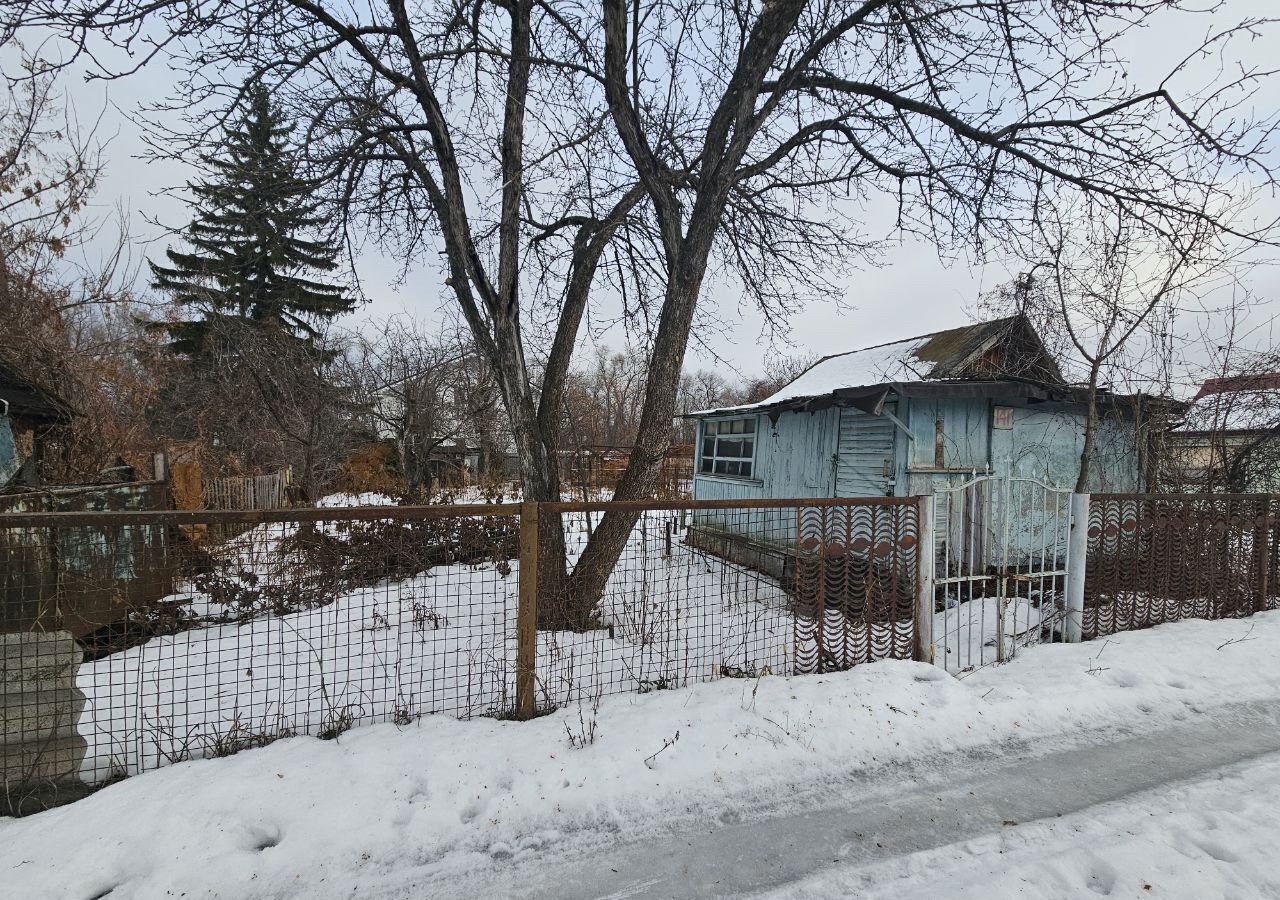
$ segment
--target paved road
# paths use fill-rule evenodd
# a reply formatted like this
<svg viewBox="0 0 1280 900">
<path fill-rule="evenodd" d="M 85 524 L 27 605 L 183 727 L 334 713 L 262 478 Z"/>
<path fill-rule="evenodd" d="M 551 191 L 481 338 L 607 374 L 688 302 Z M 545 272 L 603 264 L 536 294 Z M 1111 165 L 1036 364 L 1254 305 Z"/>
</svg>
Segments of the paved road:
<svg viewBox="0 0 1280 900">
<path fill-rule="evenodd" d="M 1122 735 L 1065 751 L 1036 754 L 1026 747 L 1006 747 L 1004 753 L 935 762 L 888 789 L 882 776 L 875 781 L 853 778 L 834 789 L 789 799 L 788 808 L 806 810 L 773 815 L 766 811 L 748 821 L 719 822 L 667 832 L 643 841 L 604 844 L 584 852 L 582 841 L 569 842 L 576 849 L 511 863 L 460 879 L 384 886 L 384 897 L 551 898 L 558 900 L 736 897 L 793 882 L 831 865 L 870 862 L 975 838 L 1017 823 L 1072 813 L 1171 783 L 1203 777 L 1211 771 L 1280 751 L 1280 704 L 1244 704 L 1219 708 L 1159 731 Z"/>
</svg>

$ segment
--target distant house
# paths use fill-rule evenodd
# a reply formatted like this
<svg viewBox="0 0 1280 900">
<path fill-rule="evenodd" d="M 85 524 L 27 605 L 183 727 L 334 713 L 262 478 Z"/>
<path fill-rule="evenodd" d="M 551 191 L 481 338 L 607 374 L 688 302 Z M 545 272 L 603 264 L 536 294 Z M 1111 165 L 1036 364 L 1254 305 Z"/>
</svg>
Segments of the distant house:
<svg viewBox="0 0 1280 900">
<path fill-rule="evenodd" d="M 698 500 L 831 497 L 888 497 L 932 494 L 983 475 L 1039 480 L 1052 488 L 1072 488 L 1078 471 L 1085 430 L 1085 394 L 1081 388 L 1067 384 L 1044 344 L 1025 318 L 1016 316 L 938 332 L 824 358 L 773 395 L 755 404 L 694 412 L 699 427 L 693 492 Z M 1145 487 L 1137 399 L 1102 393 L 1103 412 L 1087 486 L 1095 491 L 1134 491 Z M 767 516 L 738 517 L 724 528 L 755 538 L 786 540 L 785 525 Z"/>
<path fill-rule="evenodd" d="M 15 367 L 0 359 L 0 490 L 14 481 L 27 484 L 38 483 L 40 476 L 39 468 L 46 452 L 45 439 L 51 429 L 70 421 L 69 406 L 51 393 L 38 387 Z"/>
<path fill-rule="evenodd" d="M 1182 490 L 1245 493 L 1280 493 L 1280 372 L 1207 379 L 1191 402 L 1182 421 L 1169 434 L 1169 466 L 1165 476 L 1170 487 Z"/>
</svg>

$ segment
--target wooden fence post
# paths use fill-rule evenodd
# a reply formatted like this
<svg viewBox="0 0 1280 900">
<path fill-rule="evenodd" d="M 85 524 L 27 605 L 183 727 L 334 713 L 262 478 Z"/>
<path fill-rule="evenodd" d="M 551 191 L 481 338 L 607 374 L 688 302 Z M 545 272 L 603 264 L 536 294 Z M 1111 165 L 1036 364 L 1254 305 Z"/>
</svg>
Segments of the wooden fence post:
<svg viewBox="0 0 1280 900">
<path fill-rule="evenodd" d="M 935 652 L 933 630 L 935 611 L 935 568 L 936 546 L 934 530 L 934 499 L 932 495 L 924 495 L 917 498 L 917 560 L 918 572 L 915 614 L 915 630 L 916 634 L 915 655 L 916 660 L 933 664 Z"/>
<path fill-rule="evenodd" d="M 1067 562 L 1065 584 L 1065 615 L 1064 640 L 1068 642 L 1080 642 L 1083 636 L 1084 592 L 1087 562 L 1090 497 L 1089 493 L 1072 493 L 1070 503 L 1070 519 L 1068 535 Z"/>
<path fill-rule="evenodd" d="M 537 648 L 537 620 L 539 533 L 539 504 L 535 501 L 526 501 L 521 503 L 519 548 L 517 636 L 516 673 L 516 714 L 518 719 L 530 719 L 536 714 L 535 679 Z"/>
</svg>

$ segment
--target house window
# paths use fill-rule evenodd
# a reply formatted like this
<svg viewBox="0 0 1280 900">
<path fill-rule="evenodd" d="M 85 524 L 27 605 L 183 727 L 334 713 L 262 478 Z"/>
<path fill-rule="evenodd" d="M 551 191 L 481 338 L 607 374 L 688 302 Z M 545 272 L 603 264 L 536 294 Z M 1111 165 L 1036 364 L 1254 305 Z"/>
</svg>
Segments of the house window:
<svg viewBox="0 0 1280 900">
<path fill-rule="evenodd" d="M 755 417 L 744 418 L 710 421 L 704 423 L 699 472 L 703 474 L 736 477 L 752 477 L 753 467 L 756 421 Z"/>
</svg>

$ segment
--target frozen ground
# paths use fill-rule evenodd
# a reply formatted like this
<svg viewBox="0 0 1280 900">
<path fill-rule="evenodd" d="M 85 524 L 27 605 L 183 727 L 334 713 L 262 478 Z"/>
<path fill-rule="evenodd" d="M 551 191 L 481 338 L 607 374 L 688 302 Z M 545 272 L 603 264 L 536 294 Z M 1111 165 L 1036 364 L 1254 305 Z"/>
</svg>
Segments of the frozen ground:
<svg viewBox="0 0 1280 900">
<path fill-rule="evenodd" d="M 757 890 L 798 896 L 1061 897 L 1272 897 L 1280 862 L 1262 849 L 1280 840 L 1280 724 L 1280 612 L 1241 621 L 1189 621 L 1078 645 L 1025 648 L 1012 663 L 953 679 L 937 668 L 902 662 L 875 663 L 837 675 L 721 681 L 681 690 L 605 698 L 597 710 L 578 703 L 530 723 L 427 717 L 412 725 L 357 728 L 333 742 L 301 736 L 225 759 L 181 763 L 126 780 L 73 805 L 23 820 L 0 822 L 0 893 L 24 900 L 157 897 L 308 898 L 739 896 Z"/>
<path fill-rule="evenodd" d="M 643 840 L 540 861 L 535 882 L 518 865 L 498 874 L 480 873 L 454 886 L 453 896 L 549 897 L 750 898 L 774 900 L 941 898 L 1071 900 L 1090 897 L 1274 898 L 1280 888 L 1280 867 L 1270 859 L 1280 827 L 1280 731 L 1279 708 L 1269 704 L 1246 704 L 1219 709 L 1149 732 L 1043 752 L 1034 747 L 1005 746 L 1000 753 L 966 753 L 902 767 L 894 784 L 866 776 L 799 791 L 808 801 L 803 812 L 780 813 L 765 808 L 651 836 Z M 376 896 L 410 898 L 412 890 L 398 884 Z"/>
</svg>

